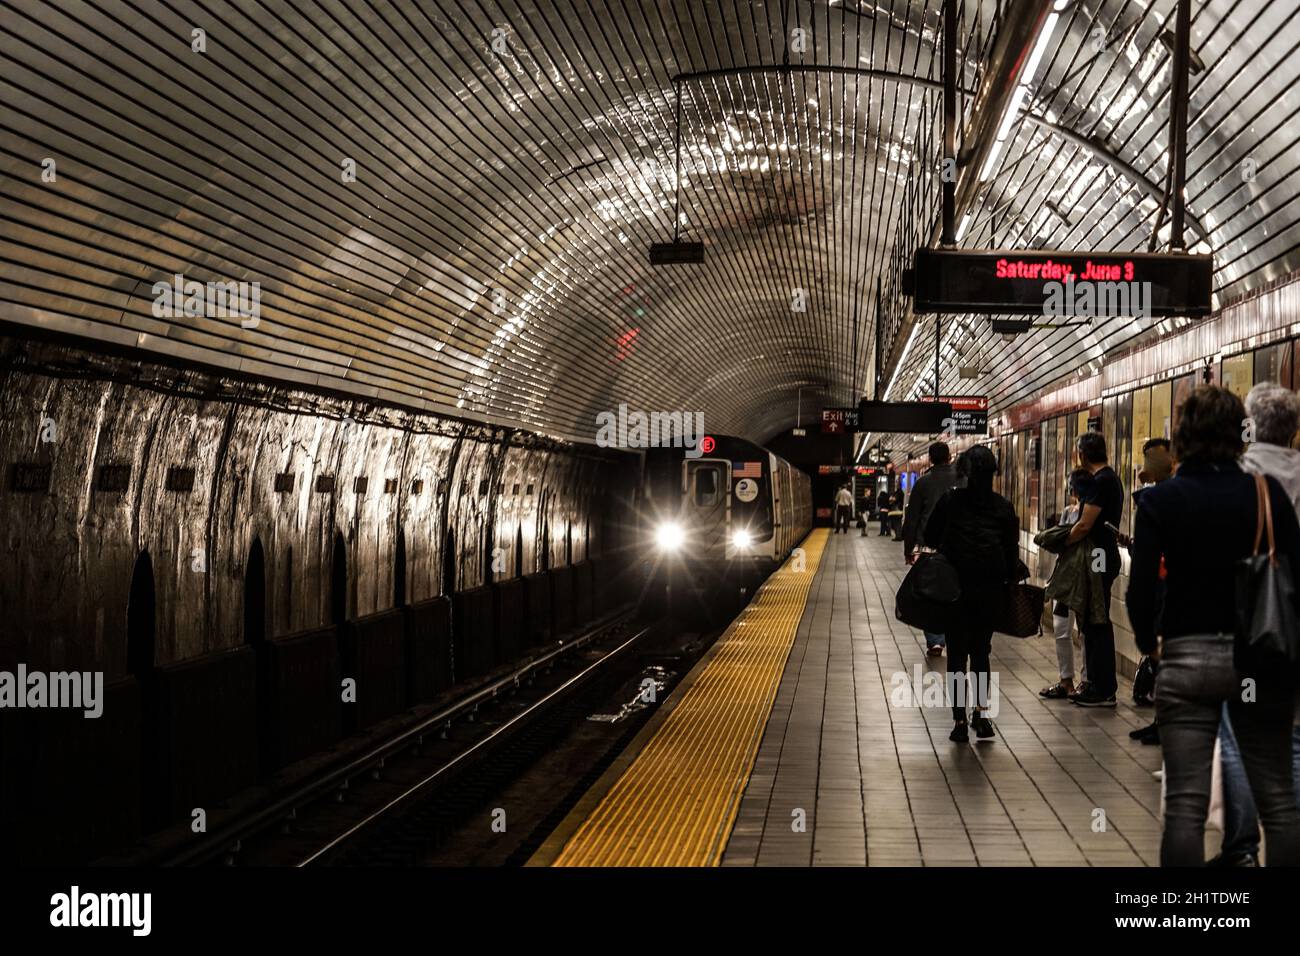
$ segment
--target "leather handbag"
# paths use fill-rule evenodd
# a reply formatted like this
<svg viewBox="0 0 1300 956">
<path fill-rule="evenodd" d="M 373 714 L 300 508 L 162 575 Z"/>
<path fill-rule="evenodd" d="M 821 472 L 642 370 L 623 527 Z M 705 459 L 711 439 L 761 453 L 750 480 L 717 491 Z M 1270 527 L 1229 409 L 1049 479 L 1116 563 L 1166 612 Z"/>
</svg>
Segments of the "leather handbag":
<svg viewBox="0 0 1300 956">
<path fill-rule="evenodd" d="M 1295 601 L 1295 584 L 1288 556 L 1276 553 L 1270 496 L 1266 479 L 1261 475 L 1255 475 L 1257 506 L 1257 528 L 1252 554 L 1237 562 L 1235 583 L 1236 609 L 1236 653 L 1239 664 L 1252 670 L 1296 670 L 1300 663 L 1300 642 Z M 1259 551 L 1266 533 L 1268 548 L 1266 554 Z"/>
<path fill-rule="evenodd" d="M 1153 705 L 1158 666 L 1157 662 L 1148 655 L 1142 657 L 1133 680 L 1132 697 L 1135 704 L 1147 706 Z"/>
<path fill-rule="evenodd" d="M 1018 583 L 1007 586 L 1006 599 L 994 630 L 999 633 L 1017 637 L 1030 637 L 1042 634 L 1042 619 L 1045 603 L 1045 589 L 1031 584 Z"/>
<path fill-rule="evenodd" d="M 897 619 L 910 626 L 923 630 L 938 633 L 945 631 L 952 612 L 961 594 L 960 582 L 956 569 L 946 557 L 937 553 L 920 553 L 904 578 L 896 595 L 895 615 Z"/>
</svg>

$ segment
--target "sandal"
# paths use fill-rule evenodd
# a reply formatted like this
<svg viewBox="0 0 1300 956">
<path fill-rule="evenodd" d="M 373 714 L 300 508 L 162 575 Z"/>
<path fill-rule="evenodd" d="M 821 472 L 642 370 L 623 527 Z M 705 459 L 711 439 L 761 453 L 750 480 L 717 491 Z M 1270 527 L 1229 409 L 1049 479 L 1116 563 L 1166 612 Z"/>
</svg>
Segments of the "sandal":
<svg viewBox="0 0 1300 956">
<path fill-rule="evenodd" d="M 1066 699 L 1071 692 L 1066 689 L 1064 685 L 1059 682 L 1039 691 L 1039 695 L 1044 698 L 1049 699 Z"/>
</svg>

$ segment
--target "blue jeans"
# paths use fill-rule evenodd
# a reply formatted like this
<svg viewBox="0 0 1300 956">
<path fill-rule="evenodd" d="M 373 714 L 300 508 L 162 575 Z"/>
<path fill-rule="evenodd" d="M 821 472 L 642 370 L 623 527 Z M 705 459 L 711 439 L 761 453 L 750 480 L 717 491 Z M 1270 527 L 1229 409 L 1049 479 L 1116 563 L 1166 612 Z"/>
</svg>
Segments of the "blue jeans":
<svg viewBox="0 0 1300 956">
<path fill-rule="evenodd" d="M 936 646 L 941 647 L 945 647 L 945 638 L 944 634 L 924 631 L 927 647 L 931 647 Z"/>
<path fill-rule="evenodd" d="M 1258 859 L 1260 844 L 1259 819 L 1240 751 L 1225 702 L 1218 733 L 1224 812 L 1224 832 L 1220 855 L 1226 858 L 1236 858 L 1247 855 Z"/>
<path fill-rule="evenodd" d="M 1229 635 L 1182 635 L 1164 642 L 1156 688 L 1156 711 L 1165 763 L 1166 800 L 1161 866 L 1200 866 L 1204 864 L 1204 825 L 1210 801 L 1213 746 L 1222 726 L 1223 705 L 1227 702 L 1254 803 L 1265 832 L 1265 844 L 1269 866 L 1300 866 L 1300 812 L 1292 780 L 1293 752 L 1294 690 L 1261 678 L 1255 703 L 1241 701 L 1241 676 L 1234 667 L 1233 638 Z"/>
<path fill-rule="evenodd" d="M 1225 705 L 1219 732 L 1221 772 L 1223 785 L 1224 833 L 1221 852 L 1224 857 L 1237 857 L 1248 854 L 1258 858 L 1260 846 L 1258 814 L 1245 772 L 1239 749 Z M 1300 724 L 1292 728 L 1293 783 L 1298 808 L 1300 806 Z"/>
</svg>

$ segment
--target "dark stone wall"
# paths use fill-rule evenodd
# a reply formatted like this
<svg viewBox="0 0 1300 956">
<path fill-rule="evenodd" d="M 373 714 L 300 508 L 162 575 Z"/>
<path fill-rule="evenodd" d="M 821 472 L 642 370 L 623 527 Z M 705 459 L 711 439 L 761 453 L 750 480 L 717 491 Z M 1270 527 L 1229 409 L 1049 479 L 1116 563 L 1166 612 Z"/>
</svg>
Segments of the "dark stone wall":
<svg viewBox="0 0 1300 956">
<path fill-rule="evenodd" d="M 330 623 L 335 538 L 342 536 L 346 567 L 346 617 L 359 618 L 394 606 L 398 533 L 404 538 L 407 603 L 442 593 L 447 534 L 456 542 L 451 568 L 458 591 L 487 583 L 495 555 L 498 581 L 602 554 L 632 496 L 637 460 L 541 437 L 196 369 L 173 368 L 85 352 L 64 344 L 0 338 L 0 588 L 0 667 L 23 661 L 36 670 L 103 670 L 109 683 L 127 673 L 128 594 L 137 557 L 147 551 L 153 567 L 157 617 L 154 665 L 165 665 L 243 644 L 245 567 L 253 540 L 261 541 L 266 566 L 266 637 L 295 633 Z"/>
</svg>

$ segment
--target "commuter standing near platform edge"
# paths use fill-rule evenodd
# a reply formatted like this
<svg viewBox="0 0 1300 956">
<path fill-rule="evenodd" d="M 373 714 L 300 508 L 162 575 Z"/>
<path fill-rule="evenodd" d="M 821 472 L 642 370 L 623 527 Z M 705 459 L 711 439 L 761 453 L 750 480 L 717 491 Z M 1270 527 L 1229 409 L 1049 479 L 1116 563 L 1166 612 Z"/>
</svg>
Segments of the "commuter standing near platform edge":
<svg viewBox="0 0 1300 956">
<path fill-rule="evenodd" d="M 1007 585 L 1014 580 L 1019 566 L 1018 546 L 1019 522 L 1011 503 L 991 488 L 998 469 L 992 451 L 978 444 L 961 454 L 956 472 L 966 485 L 949 491 L 938 501 L 924 529 L 924 539 L 949 560 L 959 574 L 961 594 L 947 631 L 949 689 L 954 693 L 952 708 L 955 725 L 948 738 L 956 743 L 969 740 L 965 697 L 957 697 L 958 689 L 965 687 L 969 659 L 971 691 L 976 697 L 969 720 L 980 740 L 994 737 L 992 722 L 981 714 L 988 707 L 987 692 L 990 685 L 990 656 L 993 628 L 1005 602 Z"/>
<path fill-rule="evenodd" d="M 835 504 L 834 533 L 844 532 L 847 536 L 853 515 L 854 500 L 850 487 L 847 483 L 840 487 L 836 495 Z"/>
<path fill-rule="evenodd" d="M 1119 478 L 1109 465 L 1105 440 L 1100 433 L 1090 431 L 1078 437 L 1077 446 L 1079 465 L 1090 472 L 1093 479 L 1082 488 L 1080 517 L 1066 541 L 1066 546 L 1088 538 L 1092 546 L 1091 560 L 1101 557 L 1103 597 L 1106 612 L 1103 621 L 1090 623 L 1083 628 L 1084 649 L 1089 683 L 1068 698 L 1078 705 L 1089 707 L 1114 707 L 1117 685 L 1113 626 L 1110 619 L 1111 590 L 1120 570 L 1120 557 L 1116 532 L 1123 512 L 1124 490 Z"/>
<path fill-rule="evenodd" d="M 1144 491 L 1137 501 L 1131 572 L 1126 602 L 1138 649 L 1161 659 L 1156 688 L 1156 708 L 1165 762 L 1166 802 L 1161 866 L 1204 866 L 1204 827 L 1210 801 L 1213 753 L 1225 701 L 1265 832 L 1267 865 L 1300 865 L 1300 813 L 1292 787 L 1291 742 L 1295 689 L 1286 675 L 1239 669 L 1236 645 L 1236 574 L 1239 561 L 1254 551 L 1259 509 L 1255 480 L 1238 466 L 1245 412 L 1240 400 L 1227 389 L 1209 385 L 1198 387 L 1184 403 L 1172 446 L 1180 467 L 1174 477 Z M 1285 491 L 1273 478 L 1265 478 L 1271 506 L 1276 552 L 1288 555 L 1292 569 L 1300 568 L 1300 526 Z M 1165 595 L 1157 645 L 1157 591 L 1161 556 L 1166 568 Z M 1253 679 L 1254 696 L 1247 700 L 1245 678 Z"/>
</svg>

